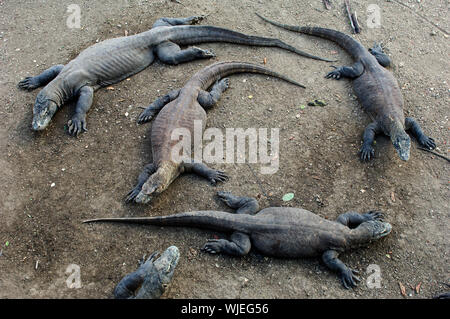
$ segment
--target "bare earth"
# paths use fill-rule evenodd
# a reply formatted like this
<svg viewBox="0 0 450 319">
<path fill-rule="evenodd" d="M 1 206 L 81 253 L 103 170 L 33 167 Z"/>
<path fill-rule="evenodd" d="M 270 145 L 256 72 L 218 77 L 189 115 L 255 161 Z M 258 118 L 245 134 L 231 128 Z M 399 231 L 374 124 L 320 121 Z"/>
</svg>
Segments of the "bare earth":
<svg viewBox="0 0 450 319">
<path fill-rule="evenodd" d="M 290 32 L 268 25 L 255 16 L 255 11 L 284 23 L 318 25 L 351 33 L 341 1 L 330 11 L 325 10 L 321 1 L 243 1 L 181 0 L 182 4 L 166 0 L 146 1 L 0 1 L 0 58 L 1 62 L 0 95 L 0 172 L 0 250 L 0 298 L 111 298 L 114 286 L 125 274 L 135 269 L 142 255 L 174 245 L 179 246 L 181 257 L 171 286 L 163 298 L 402 298 L 399 282 L 405 286 L 406 298 L 429 298 L 448 289 L 441 282 L 449 282 L 449 196 L 450 166 L 445 160 L 419 150 L 414 140 L 409 162 L 401 162 L 387 137 L 377 138 L 376 160 L 361 164 L 358 155 L 363 130 L 370 121 L 355 98 L 349 81 L 324 79 L 331 64 L 304 58 L 279 49 L 250 47 L 215 43 L 198 45 L 213 50 L 218 58 L 171 66 L 157 62 L 128 80 L 97 92 L 87 119 L 89 131 L 76 138 L 70 137 L 63 128 L 73 113 L 73 103 L 62 108 L 45 131 L 37 134 L 31 130 L 32 108 L 38 90 L 28 93 L 17 89 L 16 84 L 25 77 L 38 74 L 52 65 L 67 62 L 96 41 L 146 31 L 159 17 L 183 17 L 207 14 L 206 24 L 224 27 L 254 35 L 277 37 L 308 52 L 337 59 L 336 65 L 349 64 L 352 59 L 340 48 L 331 42 Z M 208 113 L 208 127 L 227 128 L 280 128 L 280 168 L 274 175 L 260 175 L 260 164 L 213 164 L 215 168 L 225 170 L 230 176 L 229 182 L 214 187 L 199 177 L 188 175 L 178 178 L 166 192 L 147 206 L 126 205 L 123 198 L 133 186 L 143 166 L 151 160 L 149 132 L 152 123 L 138 126 L 136 120 L 143 107 L 171 89 L 181 87 L 192 74 L 215 61 L 237 60 L 262 64 L 266 58 L 267 66 L 306 85 L 308 89 L 300 89 L 281 81 L 256 75 L 237 75 L 230 78 L 231 86 L 216 107 Z M 319 259 L 285 260 L 264 257 L 253 251 L 246 257 L 213 256 L 199 251 L 206 239 L 225 234 L 195 229 L 150 227 L 103 224 L 89 225 L 80 223 L 83 219 L 111 216 L 154 216 L 198 209 L 228 210 L 214 195 L 219 189 L 259 198 L 261 207 L 281 205 L 302 207 L 332 220 L 345 211 L 382 210 L 394 231 L 386 238 L 368 247 L 341 255 L 344 262 L 360 271 L 362 281 L 356 289 L 344 290 L 336 275 L 328 270 Z M 405 114 L 416 118 L 426 133 L 435 139 L 440 153 L 449 156 L 449 39 L 438 29 L 393 1 L 351 1 L 364 30 L 357 38 L 368 47 L 381 41 L 393 60 L 392 71 L 400 83 L 406 103 Z M 446 30 L 450 30 L 448 2 L 442 0 L 404 2 Z M 374 30 L 366 27 L 368 2 L 381 7 L 382 27 Z M 67 28 L 67 5 L 77 3 L 81 9 L 81 29 Z M 80 266 L 82 288 L 68 289 L 66 269 L 71 263 Z M 372 264 L 379 265 L 381 273 L 381 288 L 369 288 L 365 281 L 372 275 L 366 269 Z M 299 107 L 319 98 L 329 103 L 324 107 Z M 283 202 L 280 198 L 289 191 L 296 195 L 290 202 Z M 411 289 L 421 283 L 419 294 Z"/>
</svg>

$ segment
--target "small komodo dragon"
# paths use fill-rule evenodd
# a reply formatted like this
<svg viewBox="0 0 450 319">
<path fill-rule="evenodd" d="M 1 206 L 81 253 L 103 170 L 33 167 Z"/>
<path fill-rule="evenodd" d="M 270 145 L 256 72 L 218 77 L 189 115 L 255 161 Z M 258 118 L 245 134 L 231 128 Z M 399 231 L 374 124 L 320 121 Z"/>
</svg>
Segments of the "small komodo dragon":
<svg viewBox="0 0 450 319">
<path fill-rule="evenodd" d="M 68 124 L 68 134 L 76 135 L 87 130 L 86 119 L 86 114 L 93 102 L 94 91 L 98 89 L 121 81 L 143 70 L 153 62 L 156 55 L 162 62 L 173 65 L 202 58 L 210 58 L 216 56 L 210 51 L 195 47 L 191 47 L 182 50 L 178 45 L 184 45 L 209 42 L 221 42 L 257 46 L 278 47 L 306 57 L 326 61 L 330 61 L 301 51 L 277 39 L 247 35 L 226 29 L 212 26 L 194 26 L 190 25 L 202 20 L 202 15 L 185 18 L 162 18 L 156 21 L 151 30 L 135 35 L 109 39 L 93 45 L 83 51 L 66 65 L 55 65 L 34 77 L 28 77 L 18 83 L 18 87 L 25 90 L 31 90 L 46 85 L 37 96 L 33 110 L 32 129 L 37 131 L 45 129 L 58 109 L 66 102 L 72 99 L 77 99 L 75 112 Z"/>
<path fill-rule="evenodd" d="M 179 249 L 175 246 L 169 246 L 155 261 L 155 259 L 159 252 L 154 252 L 137 270 L 125 276 L 117 285 L 114 290 L 114 297 L 117 299 L 157 299 L 162 295 L 171 281 L 172 278 L 179 259 Z"/>
<path fill-rule="evenodd" d="M 198 211 L 182 213 L 168 216 L 132 218 L 105 218 L 88 220 L 84 223 L 97 222 L 113 222 L 132 223 L 165 226 L 181 226 L 196 227 L 228 232 L 232 232 L 230 240 L 220 239 L 211 239 L 204 245 L 203 250 L 210 253 L 222 253 L 238 256 L 246 255 L 252 246 L 265 255 L 291 258 L 321 256 L 324 263 L 332 270 L 338 273 L 345 288 L 354 287 L 359 279 L 356 275 L 356 271 L 348 267 L 338 259 L 339 254 L 350 249 L 365 246 L 370 242 L 381 238 L 391 233 L 391 225 L 381 220 L 381 213 L 372 211 L 362 214 L 354 212 L 348 212 L 340 215 L 335 222 L 320 217 L 304 209 L 287 207 L 272 207 L 259 210 L 258 202 L 252 198 L 234 196 L 227 192 L 217 192 L 220 199 L 231 208 L 237 209 L 236 214 L 220 211 Z"/>
<path fill-rule="evenodd" d="M 364 109 L 369 115 L 373 122 L 366 127 L 363 137 L 363 144 L 360 150 L 360 156 L 363 161 L 367 161 L 374 157 L 374 151 L 373 144 L 376 134 L 383 133 L 389 137 L 400 158 L 407 161 L 410 155 L 410 138 L 405 131 L 409 129 L 420 145 L 428 149 L 434 149 L 436 145 L 433 139 L 425 135 L 417 122 L 411 117 L 405 118 L 403 111 L 404 101 L 398 84 L 391 72 L 387 71 L 384 67 L 389 66 L 391 61 L 383 51 L 380 45 L 376 44 L 368 51 L 363 45 L 353 38 L 341 32 L 325 28 L 293 26 L 287 25 L 272 21 L 257 14 L 263 20 L 281 28 L 327 39 L 336 43 L 346 50 L 356 61 L 352 66 L 344 66 L 336 68 L 327 74 L 327 78 L 339 79 L 344 77 L 352 80 L 354 90 Z"/>
<path fill-rule="evenodd" d="M 139 176 L 137 184 L 127 195 L 126 202 L 148 203 L 152 197 L 161 193 L 181 174 L 185 172 L 191 172 L 206 178 L 213 184 L 227 179 L 226 173 L 208 168 L 205 164 L 182 158 L 178 159 L 180 151 L 180 144 L 186 141 L 182 134 L 180 140 L 176 131 L 188 130 L 191 138 L 189 148 L 194 144 L 194 136 L 205 131 L 206 121 L 206 110 L 214 106 L 224 91 L 228 88 L 229 82 L 228 78 L 221 79 L 228 75 L 238 73 L 258 73 L 278 78 L 301 87 L 304 86 L 277 73 L 258 65 L 240 62 L 218 62 L 198 71 L 181 89 L 173 90 L 166 95 L 159 98 L 144 110 L 137 121 L 143 123 L 148 122 L 157 114 L 151 129 L 151 138 L 153 158 L 153 163 L 146 165 L 143 171 Z M 214 83 L 209 93 L 205 91 Z M 196 125 L 201 132 L 194 132 Z M 186 153 L 192 151 L 183 149 Z"/>
</svg>

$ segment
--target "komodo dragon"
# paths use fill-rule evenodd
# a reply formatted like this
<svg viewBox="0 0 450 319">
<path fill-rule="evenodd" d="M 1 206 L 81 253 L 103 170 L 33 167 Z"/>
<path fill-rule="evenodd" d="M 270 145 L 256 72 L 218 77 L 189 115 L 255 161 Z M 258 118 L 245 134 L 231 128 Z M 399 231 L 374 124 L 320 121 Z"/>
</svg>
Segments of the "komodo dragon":
<svg viewBox="0 0 450 319">
<path fill-rule="evenodd" d="M 403 108 L 404 102 L 398 83 L 391 72 L 387 71 L 384 67 L 389 66 L 391 61 L 383 51 L 380 45 L 375 44 L 373 48 L 368 50 L 356 40 L 346 34 L 327 28 L 291 26 L 272 21 L 257 14 L 263 20 L 281 28 L 327 39 L 336 43 L 346 50 L 356 61 L 352 66 L 341 66 L 328 73 L 325 77 L 337 79 L 344 77 L 352 80 L 354 90 L 362 105 L 371 118 L 373 122 L 366 127 L 363 137 L 363 144 L 360 150 L 360 156 L 363 161 L 367 161 L 374 157 L 374 151 L 373 144 L 376 134 L 383 133 L 389 137 L 400 158 L 405 161 L 409 160 L 411 139 L 405 131 L 409 129 L 421 146 L 433 150 L 436 146 L 434 140 L 424 134 L 418 123 L 411 117 L 404 118 Z"/>
<path fill-rule="evenodd" d="M 211 239 L 204 245 L 203 250 L 210 253 L 222 253 L 238 256 L 246 255 L 250 251 L 251 245 L 265 255 L 291 258 L 321 256 L 324 263 L 332 270 L 338 273 L 345 288 L 354 287 L 359 279 L 356 275 L 356 271 L 351 269 L 338 259 L 339 254 L 350 249 L 365 246 L 370 242 L 381 238 L 391 233 L 391 224 L 381 221 L 381 213 L 372 211 L 362 214 L 354 212 L 348 212 L 340 215 L 335 222 L 320 217 L 304 209 L 287 207 L 270 207 L 259 211 L 258 202 L 252 198 L 234 196 L 226 192 L 218 192 L 220 199 L 231 208 L 237 209 L 236 214 L 220 211 L 198 211 L 182 213 L 168 216 L 128 218 L 107 218 L 87 220 L 84 223 L 97 222 L 116 222 L 144 224 L 166 226 L 186 226 L 203 228 L 229 232 L 233 232 L 230 240 L 220 239 Z M 249 215 L 257 212 L 257 215 Z"/>
<path fill-rule="evenodd" d="M 137 270 L 125 276 L 116 286 L 114 290 L 114 297 L 117 299 L 157 299 L 162 295 L 171 281 L 172 278 L 179 259 L 179 249 L 175 246 L 169 246 L 155 261 L 155 259 L 159 252 L 154 252 Z"/>
<path fill-rule="evenodd" d="M 68 124 L 68 134 L 76 135 L 87 130 L 86 119 L 86 114 L 93 102 L 94 91 L 98 89 L 121 81 L 143 70 L 153 62 L 156 56 L 164 63 L 175 65 L 201 58 L 210 58 L 215 56 L 211 51 L 193 47 L 181 50 L 179 45 L 184 45 L 209 42 L 224 42 L 257 46 L 278 47 L 306 57 L 326 61 L 330 61 L 301 51 L 277 39 L 247 35 L 226 29 L 212 26 L 192 26 L 186 24 L 192 24 L 204 19 L 200 16 L 185 18 L 162 18 L 156 21 L 152 28 L 145 32 L 130 36 L 109 39 L 93 45 L 84 50 L 74 59 L 65 65 L 54 65 L 36 77 L 28 77 L 18 83 L 18 87 L 25 90 L 31 90 L 46 85 L 44 89 L 37 95 L 33 111 L 32 129 L 37 131 L 45 129 L 58 109 L 66 102 L 72 99 L 77 99 L 75 112 Z"/>
<path fill-rule="evenodd" d="M 198 71 L 181 89 L 173 90 L 166 95 L 159 98 L 144 110 L 137 121 L 142 124 L 149 121 L 158 113 L 152 125 L 151 132 L 153 163 L 146 165 L 143 171 L 139 176 L 137 184 L 127 195 L 126 202 L 148 203 L 152 197 L 161 193 L 181 174 L 185 172 L 191 172 L 204 177 L 214 184 L 219 181 L 227 180 L 225 173 L 211 169 L 204 164 L 185 159 L 176 159 L 174 155 L 179 156 L 179 146 L 184 140 L 184 135 L 180 141 L 178 136 L 172 137 L 177 131 L 188 130 L 191 138 L 189 145 L 194 145 L 194 137 L 205 130 L 206 122 L 206 114 L 205 109 L 209 109 L 215 105 L 224 91 L 228 88 L 229 81 L 225 76 L 237 73 L 258 73 L 275 77 L 304 88 L 304 86 L 281 75 L 258 65 L 239 62 L 218 62 Z M 194 132 L 195 123 L 199 123 L 198 127 L 201 128 L 201 132 Z M 205 91 L 214 83 L 210 92 Z M 185 149 L 186 153 L 190 151 Z"/>
</svg>

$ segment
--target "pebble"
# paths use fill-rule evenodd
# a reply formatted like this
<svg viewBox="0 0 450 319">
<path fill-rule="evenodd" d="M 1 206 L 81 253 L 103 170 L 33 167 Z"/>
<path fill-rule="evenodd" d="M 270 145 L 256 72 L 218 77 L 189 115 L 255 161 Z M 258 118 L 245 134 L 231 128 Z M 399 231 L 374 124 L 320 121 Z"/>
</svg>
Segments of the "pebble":
<svg viewBox="0 0 450 319">
<path fill-rule="evenodd" d="M 55 187 L 56 184 L 55 183 L 51 183 L 50 187 Z"/>
</svg>

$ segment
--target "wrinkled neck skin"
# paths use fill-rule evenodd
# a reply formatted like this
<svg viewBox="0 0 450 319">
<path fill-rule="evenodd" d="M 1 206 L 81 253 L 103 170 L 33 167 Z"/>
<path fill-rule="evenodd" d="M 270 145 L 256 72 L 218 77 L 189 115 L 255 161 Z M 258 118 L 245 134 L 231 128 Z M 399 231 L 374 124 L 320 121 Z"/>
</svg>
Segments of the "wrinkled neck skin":
<svg viewBox="0 0 450 319">
<path fill-rule="evenodd" d="M 411 141 L 409 135 L 405 132 L 404 124 L 397 120 L 395 120 L 390 123 L 389 128 L 390 137 L 391 141 L 399 156 L 402 160 L 407 161 L 410 155 L 410 149 Z"/>
<path fill-rule="evenodd" d="M 356 249 L 365 246 L 374 240 L 371 235 L 371 234 L 366 227 L 360 225 L 359 227 L 350 230 L 349 235 L 347 239 L 347 245 L 346 249 L 350 250 L 351 249 Z"/>
<path fill-rule="evenodd" d="M 361 223 L 357 228 L 351 229 L 347 238 L 347 249 L 352 249 L 360 247 L 365 246 L 371 242 L 375 241 L 390 234 L 392 229 L 392 225 L 386 222 L 381 221 L 377 220 L 372 220 Z"/>
</svg>

